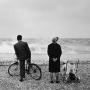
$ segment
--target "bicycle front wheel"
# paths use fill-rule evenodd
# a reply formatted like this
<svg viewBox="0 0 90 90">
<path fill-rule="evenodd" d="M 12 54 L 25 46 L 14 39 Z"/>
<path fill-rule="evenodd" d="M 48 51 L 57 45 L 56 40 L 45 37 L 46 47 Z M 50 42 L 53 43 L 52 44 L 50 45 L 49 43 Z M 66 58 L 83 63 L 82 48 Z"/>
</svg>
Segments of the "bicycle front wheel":
<svg viewBox="0 0 90 90">
<path fill-rule="evenodd" d="M 11 64 L 8 69 L 8 72 L 10 76 L 19 76 L 20 74 L 20 66 L 18 62 Z"/>
<path fill-rule="evenodd" d="M 40 80 L 42 76 L 41 69 L 38 65 L 31 63 L 33 64 L 30 64 L 29 72 L 31 77 L 36 80 Z"/>
</svg>

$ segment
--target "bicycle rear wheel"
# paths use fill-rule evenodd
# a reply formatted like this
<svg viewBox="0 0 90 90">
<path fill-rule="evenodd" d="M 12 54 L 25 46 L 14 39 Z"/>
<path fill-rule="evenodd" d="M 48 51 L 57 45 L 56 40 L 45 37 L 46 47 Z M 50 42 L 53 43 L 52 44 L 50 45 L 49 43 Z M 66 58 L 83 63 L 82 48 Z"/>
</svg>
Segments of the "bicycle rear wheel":
<svg viewBox="0 0 90 90">
<path fill-rule="evenodd" d="M 42 76 L 41 69 L 38 65 L 31 63 L 33 64 L 30 64 L 29 72 L 31 77 L 36 80 L 40 80 Z"/>
<path fill-rule="evenodd" d="M 8 69 L 8 72 L 10 76 L 19 76 L 20 74 L 20 66 L 18 62 L 14 62 L 16 63 L 11 64 Z"/>
</svg>

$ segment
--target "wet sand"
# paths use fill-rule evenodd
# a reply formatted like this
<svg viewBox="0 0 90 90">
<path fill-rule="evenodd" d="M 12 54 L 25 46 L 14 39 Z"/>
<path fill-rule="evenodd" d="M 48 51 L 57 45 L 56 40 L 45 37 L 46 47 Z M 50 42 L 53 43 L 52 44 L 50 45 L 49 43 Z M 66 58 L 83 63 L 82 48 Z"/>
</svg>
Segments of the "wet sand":
<svg viewBox="0 0 90 90">
<path fill-rule="evenodd" d="M 81 61 L 88 61 L 86 60 L 90 61 L 90 54 L 62 54 L 61 59 L 59 60 L 63 61 L 64 59 L 69 60 L 78 60 L 79 59 Z M 31 54 L 31 57 L 32 61 L 35 60 L 48 61 L 49 59 L 48 55 L 46 54 Z M 11 61 L 11 60 L 14 61 L 14 54 L 12 53 L 8 54 L 10 53 L 6 54 L 8 53 L 5 54 L 1 53 L 0 56 L 0 61 L 8 61 L 6 60 Z"/>
</svg>

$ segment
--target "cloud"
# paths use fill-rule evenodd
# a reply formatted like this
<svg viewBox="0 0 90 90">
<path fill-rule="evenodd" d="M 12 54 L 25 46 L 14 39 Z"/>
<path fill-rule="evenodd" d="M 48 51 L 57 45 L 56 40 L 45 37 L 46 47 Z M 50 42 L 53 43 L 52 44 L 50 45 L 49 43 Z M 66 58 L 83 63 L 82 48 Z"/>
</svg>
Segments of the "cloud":
<svg viewBox="0 0 90 90">
<path fill-rule="evenodd" d="M 81 36 L 82 37 L 89 37 L 88 32 L 89 34 L 90 24 L 90 10 L 89 12 L 90 5 L 90 1 L 88 0 L 0 0 L 0 34 L 1 32 L 0 37 L 13 37 L 17 35 L 17 34 L 21 34 L 25 36 L 26 37 L 51 37 L 57 35 L 63 37 L 80 37 L 78 33 L 77 32 L 81 33 L 82 29 L 84 33 L 86 31 L 87 31 L 86 34 Z M 74 31 L 74 36 L 73 34 Z"/>
</svg>

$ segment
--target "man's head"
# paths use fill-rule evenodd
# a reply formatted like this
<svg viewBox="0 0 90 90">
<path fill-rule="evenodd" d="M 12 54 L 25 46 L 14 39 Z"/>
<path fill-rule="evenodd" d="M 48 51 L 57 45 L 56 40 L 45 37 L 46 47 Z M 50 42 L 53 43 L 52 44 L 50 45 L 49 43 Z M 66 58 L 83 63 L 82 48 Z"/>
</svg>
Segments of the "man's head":
<svg viewBox="0 0 90 90">
<path fill-rule="evenodd" d="M 22 40 L 22 36 L 20 35 L 18 35 L 17 38 L 18 42 L 20 40 Z"/>
</svg>

